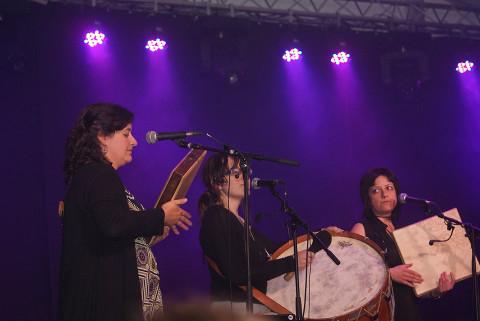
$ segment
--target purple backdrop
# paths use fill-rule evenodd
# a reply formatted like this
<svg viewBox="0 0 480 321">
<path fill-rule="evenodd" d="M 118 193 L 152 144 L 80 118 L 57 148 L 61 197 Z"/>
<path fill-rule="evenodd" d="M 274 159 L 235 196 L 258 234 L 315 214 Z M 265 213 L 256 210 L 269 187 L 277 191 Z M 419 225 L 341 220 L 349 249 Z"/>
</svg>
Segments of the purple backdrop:
<svg viewBox="0 0 480 321">
<path fill-rule="evenodd" d="M 55 320 L 58 296 L 58 267 L 61 237 L 56 205 L 64 193 L 62 170 L 65 138 L 78 112 L 88 103 L 110 101 L 126 106 L 135 112 L 134 132 L 140 143 L 135 152 L 135 162 L 120 170 L 125 185 L 147 206 L 152 206 L 172 168 L 186 152 L 170 142 L 147 145 L 143 138 L 146 131 L 203 130 L 240 149 L 299 160 L 302 166 L 294 168 L 257 162 L 253 164 L 256 176 L 285 179 L 290 203 L 313 227 L 335 225 L 347 229 L 360 218 L 361 206 L 358 190 L 359 178 L 364 171 L 375 166 L 391 167 L 399 177 L 404 191 L 438 201 L 444 209 L 458 207 L 464 220 L 479 224 L 478 192 L 480 149 L 480 92 L 478 72 L 463 78 L 454 73 L 454 66 L 459 58 L 479 59 L 479 42 L 455 39 L 431 39 L 422 35 L 406 34 L 375 35 L 255 24 L 231 19 L 151 16 L 57 6 L 37 6 L 32 4 L 6 13 L 0 23 L 0 94 L 3 112 L 6 116 L 2 129 L 5 146 L 2 155 L 4 208 L 2 241 L 4 258 L 0 272 L 2 283 L 1 311 L 10 320 Z M 208 293 L 208 272 L 198 244 L 199 219 L 195 203 L 203 189 L 198 179 L 193 185 L 186 208 L 193 214 L 194 228 L 180 236 L 171 236 L 155 248 L 162 279 L 162 287 L 167 303 Z M 443 300 L 421 302 L 428 320 L 470 320 L 471 285 L 463 281 Z M 252 214 L 262 213 L 254 224 L 278 241 L 286 240 L 285 219 L 279 212 L 279 206 L 265 190 L 252 194 Z M 92 50 L 83 46 L 81 35 L 92 26 L 97 20 L 108 37 L 106 48 Z M 168 50 L 158 55 L 148 54 L 143 48 L 146 40 L 160 26 L 169 45 Z M 291 43 L 293 33 L 306 56 L 300 64 L 286 65 L 280 58 L 282 50 Z M 329 64 L 329 57 L 342 41 L 353 57 L 350 66 L 336 67 Z M 403 210 L 402 225 L 424 218 L 420 211 L 410 206 Z M 234 72 L 239 81 L 232 85 L 227 79 Z"/>
</svg>

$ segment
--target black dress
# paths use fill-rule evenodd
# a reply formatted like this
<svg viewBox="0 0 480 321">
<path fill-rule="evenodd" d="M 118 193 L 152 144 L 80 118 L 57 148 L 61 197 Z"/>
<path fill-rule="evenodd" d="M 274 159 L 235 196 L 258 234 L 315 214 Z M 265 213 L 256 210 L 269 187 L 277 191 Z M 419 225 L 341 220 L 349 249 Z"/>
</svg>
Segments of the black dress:
<svg viewBox="0 0 480 321">
<path fill-rule="evenodd" d="M 366 236 L 377 244 L 385 253 L 386 262 L 389 268 L 390 268 L 403 264 L 396 243 L 387 231 L 387 226 L 376 217 L 371 217 L 362 221 L 365 231 Z M 395 302 L 394 321 L 420 321 L 421 319 L 417 303 L 417 299 L 412 288 L 406 285 L 393 281 L 393 287 Z"/>
<path fill-rule="evenodd" d="M 212 206 L 207 209 L 203 216 L 200 231 L 200 241 L 204 254 L 215 262 L 226 279 L 221 277 L 209 267 L 211 279 L 211 294 L 214 301 L 229 301 L 240 302 L 246 300 L 246 293 L 237 287 L 240 285 L 247 285 L 247 268 L 244 244 L 244 228 L 242 223 L 229 211 L 222 206 Z M 252 237 L 250 241 L 250 246 L 252 273 L 252 286 L 265 293 L 267 288 L 267 280 L 271 279 L 283 274 L 294 270 L 295 264 L 292 256 L 276 260 L 268 261 L 269 254 L 274 252 L 277 246 L 252 228 Z"/>
<path fill-rule="evenodd" d="M 124 188 L 117 173 L 109 164 L 95 164 L 82 167 L 74 176 L 66 194 L 63 224 L 63 235 L 60 282 L 60 321 L 144 321 L 143 315 L 134 241 L 137 236 L 149 236 L 161 234 L 163 230 L 164 214 L 161 209 L 143 211 L 136 214 L 129 211 Z"/>
</svg>

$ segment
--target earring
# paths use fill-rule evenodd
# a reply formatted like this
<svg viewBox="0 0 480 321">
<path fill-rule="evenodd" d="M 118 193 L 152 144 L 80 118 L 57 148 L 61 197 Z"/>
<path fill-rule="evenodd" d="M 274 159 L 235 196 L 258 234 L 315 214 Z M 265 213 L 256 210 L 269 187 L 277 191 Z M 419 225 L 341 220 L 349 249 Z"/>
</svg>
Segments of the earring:
<svg viewBox="0 0 480 321">
<path fill-rule="evenodd" d="M 108 150 L 107 146 L 106 145 L 102 145 L 102 149 L 101 147 L 103 155 L 107 155 L 106 154 Z"/>
</svg>

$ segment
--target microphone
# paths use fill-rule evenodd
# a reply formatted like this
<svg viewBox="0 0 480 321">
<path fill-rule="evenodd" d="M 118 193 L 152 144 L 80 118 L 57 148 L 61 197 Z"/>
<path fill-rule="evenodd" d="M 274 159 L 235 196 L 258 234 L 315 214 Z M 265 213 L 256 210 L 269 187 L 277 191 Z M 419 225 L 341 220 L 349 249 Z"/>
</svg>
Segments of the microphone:
<svg viewBox="0 0 480 321">
<path fill-rule="evenodd" d="M 162 132 L 148 131 L 146 134 L 146 139 L 147 143 L 152 144 L 162 140 L 171 140 L 182 139 L 191 136 L 196 136 L 204 134 L 201 132 L 196 131 L 184 132 Z"/>
<path fill-rule="evenodd" d="M 332 241 L 332 235 L 327 231 L 323 230 L 322 230 L 314 234 L 324 243 L 327 249 L 329 247 Z M 320 242 L 315 239 L 313 239 L 313 243 L 309 246 L 308 251 L 316 253 L 323 249 L 321 245 L 320 246 Z M 284 275 L 284 280 L 286 281 L 290 281 L 294 276 L 294 272 L 288 272 L 288 273 Z"/>
<path fill-rule="evenodd" d="M 410 196 L 409 197 L 406 193 L 403 193 L 399 194 L 399 201 L 401 204 L 412 203 L 418 204 L 421 205 L 430 205 L 432 202 L 428 200 L 418 198 Z"/>
<path fill-rule="evenodd" d="M 280 184 L 284 184 L 284 181 L 279 179 L 267 180 L 263 180 L 257 177 L 255 177 L 254 179 L 253 177 L 251 184 L 254 189 L 259 189 L 262 187 L 269 187 L 271 188 L 275 186 Z"/>
<path fill-rule="evenodd" d="M 332 242 L 332 238 L 331 234 L 324 230 L 322 230 L 314 234 L 323 242 L 323 244 L 328 248 Z M 320 242 L 315 239 L 313 239 L 313 241 L 308 250 L 312 252 L 316 253 L 322 249 L 323 249 L 320 244 Z"/>
</svg>

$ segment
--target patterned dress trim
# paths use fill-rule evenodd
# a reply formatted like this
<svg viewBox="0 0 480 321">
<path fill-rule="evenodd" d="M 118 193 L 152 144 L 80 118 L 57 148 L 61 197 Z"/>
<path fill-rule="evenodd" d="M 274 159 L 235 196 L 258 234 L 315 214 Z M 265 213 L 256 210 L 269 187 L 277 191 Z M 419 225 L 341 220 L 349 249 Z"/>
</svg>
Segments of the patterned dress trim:
<svg viewBox="0 0 480 321">
<path fill-rule="evenodd" d="M 137 261 L 137 266 L 141 292 L 144 317 L 146 321 L 153 320 L 154 316 L 158 316 L 158 314 L 163 312 L 163 305 L 162 296 L 160 288 L 160 282 L 159 273 L 157 267 L 157 263 L 149 245 L 144 237 L 139 237 L 135 239 L 135 245 Z M 133 195 L 127 190 L 125 190 L 127 200 L 130 210 L 138 212 L 144 210 L 143 205 L 136 201 Z"/>
</svg>

